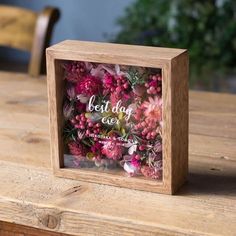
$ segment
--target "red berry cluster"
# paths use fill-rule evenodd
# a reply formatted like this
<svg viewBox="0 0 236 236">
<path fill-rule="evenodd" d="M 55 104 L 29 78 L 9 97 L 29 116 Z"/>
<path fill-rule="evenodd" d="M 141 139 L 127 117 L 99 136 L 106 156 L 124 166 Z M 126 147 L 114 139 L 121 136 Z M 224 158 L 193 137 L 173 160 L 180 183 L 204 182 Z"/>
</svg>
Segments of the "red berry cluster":
<svg viewBox="0 0 236 236">
<path fill-rule="evenodd" d="M 83 113 L 79 115 L 76 115 L 74 119 L 71 120 L 71 122 L 74 126 L 77 129 L 83 132 L 85 132 L 84 133 L 86 137 L 90 137 L 90 136 L 99 134 L 101 130 L 101 125 L 100 123 L 92 122 L 88 117 L 87 119 L 84 113 Z M 98 140 L 97 137 L 94 137 L 95 142 L 96 141 Z"/>
<path fill-rule="evenodd" d="M 149 78 L 148 82 L 145 83 L 145 87 L 147 88 L 147 93 L 150 94 L 155 95 L 159 95 L 161 94 L 161 90 L 162 78 L 159 74 L 155 75 L 150 75 Z"/>
<path fill-rule="evenodd" d="M 129 83 L 127 81 L 123 76 L 119 76 L 115 77 L 112 75 L 108 73 L 107 72 L 104 76 L 104 89 L 103 91 L 104 95 L 115 92 L 119 94 L 123 91 L 129 89 L 130 87 Z"/>
<path fill-rule="evenodd" d="M 157 135 L 157 130 L 156 132 L 157 126 L 156 122 L 149 121 L 143 120 L 143 121 L 134 126 L 135 131 L 137 131 L 141 134 L 142 138 L 147 140 L 151 140 L 155 139 Z"/>
</svg>

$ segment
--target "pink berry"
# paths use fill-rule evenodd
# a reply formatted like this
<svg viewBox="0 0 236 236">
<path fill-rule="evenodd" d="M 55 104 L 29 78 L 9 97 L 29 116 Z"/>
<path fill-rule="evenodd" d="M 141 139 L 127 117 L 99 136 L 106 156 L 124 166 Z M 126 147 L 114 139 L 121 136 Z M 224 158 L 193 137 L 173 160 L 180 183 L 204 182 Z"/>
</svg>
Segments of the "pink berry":
<svg viewBox="0 0 236 236">
<path fill-rule="evenodd" d="M 75 118 L 74 120 L 73 118 L 71 121 L 72 124 L 75 124 L 76 122 Z"/>
<path fill-rule="evenodd" d="M 155 89 L 154 86 L 151 86 L 149 90 L 152 91 L 156 90 Z"/>
<path fill-rule="evenodd" d="M 146 122 L 144 121 L 141 123 L 142 127 L 145 127 L 146 126 Z"/>
<path fill-rule="evenodd" d="M 143 131 L 142 130 L 142 135 L 146 135 L 148 131 L 147 127 L 146 129 L 145 127 Z"/>
<path fill-rule="evenodd" d="M 120 86 L 119 85 L 116 89 L 116 92 L 120 93 L 122 91 L 122 87 Z"/>
<path fill-rule="evenodd" d="M 152 133 L 151 131 L 151 136 L 155 136 L 156 134 L 156 132 L 154 130 Z"/>
<path fill-rule="evenodd" d="M 126 90 L 129 86 L 130 85 L 126 82 L 124 85 L 124 87 Z"/>
<path fill-rule="evenodd" d="M 145 150 L 145 146 L 144 145 L 140 145 L 139 148 L 140 152 L 141 151 Z"/>
<path fill-rule="evenodd" d="M 85 134 L 88 136 L 90 133 L 90 131 L 88 130 L 86 130 Z"/>
<path fill-rule="evenodd" d="M 158 77 L 154 75 L 153 77 L 152 75 L 152 79 L 155 81 L 158 80 Z"/>
</svg>

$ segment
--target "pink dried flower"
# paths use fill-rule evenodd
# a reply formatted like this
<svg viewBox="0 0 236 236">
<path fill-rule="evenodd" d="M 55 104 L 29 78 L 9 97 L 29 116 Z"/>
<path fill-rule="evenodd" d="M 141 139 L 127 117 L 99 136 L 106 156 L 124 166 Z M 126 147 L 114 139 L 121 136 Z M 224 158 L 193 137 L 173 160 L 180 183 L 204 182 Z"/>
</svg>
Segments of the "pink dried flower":
<svg viewBox="0 0 236 236">
<path fill-rule="evenodd" d="M 154 179 L 161 179 L 162 177 L 162 170 L 157 168 L 151 167 L 147 165 L 145 165 L 141 167 L 141 173 L 146 177 Z"/>
<path fill-rule="evenodd" d="M 113 92 L 115 91 L 116 83 L 115 77 L 108 73 L 105 73 L 103 80 L 103 85 L 106 92 Z"/>
<path fill-rule="evenodd" d="M 86 75 L 87 71 L 86 66 L 84 62 L 71 62 L 64 65 L 65 73 L 66 71 L 65 79 L 71 82 L 75 82 L 79 81 L 82 77 Z"/>
<path fill-rule="evenodd" d="M 127 105 L 127 102 L 132 98 L 133 94 L 132 92 L 128 92 L 124 91 L 121 90 L 120 92 L 114 91 L 116 92 L 111 93 L 110 97 L 110 101 L 112 106 L 115 106 L 120 99 L 122 103 L 121 104 L 123 105 Z"/>
<path fill-rule="evenodd" d="M 133 166 L 138 169 L 140 169 L 141 165 L 141 164 L 140 160 L 136 159 L 136 156 L 135 158 L 136 154 L 135 156 L 134 154 L 131 160 L 131 162 L 132 166 Z"/>
<path fill-rule="evenodd" d="M 79 80 L 76 86 L 76 93 L 78 94 L 82 94 L 86 96 L 90 96 L 98 94 L 101 90 L 102 86 L 102 84 L 101 80 L 93 76 L 89 75 L 87 75 Z"/>
<path fill-rule="evenodd" d="M 114 160 L 119 160 L 122 156 L 123 150 L 123 148 L 120 144 L 120 143 L 114 140 L 110 140 L 108 141 L 103 145 L 102 150 L 102 154 L 103 154 L 107 157 Z"/>
<path fill-rule="evenodd" d="M 82 144 L 78 142 L 73 141 L 69 143 L 68 142 L 68 147 L 71 154 L 77 158 L 81 158 L 83 159 L 86 155 L 87 150 L 86 149 Z"/>
<path fill-rule="evenodd" d="M 147 120 L 155 121 L 159 121 L 159 123 L 162 119 L 162 99 L 157 96 L 153 97 L 149 97 L 149 101 L 145 101 L 143 104 L 144 111 L 144 115 L 149 119 Z"/>
<path fill-rule="evenodd" d="M 138 108 L 135 113 L 134 118 L 135 118 L 137 123 L 136 124 L 133 128 L 135 132 L 139 134 L 142 138 L 147 140 L 151 140 L 155 139 L 158 134 L 159 134 L 160 130 L 159 126 L 158 119 L 154 119 L 153 117 L 144 117 L 144 115 L 143 115 L 145 110 L 141 108 Z"/>
</svg>

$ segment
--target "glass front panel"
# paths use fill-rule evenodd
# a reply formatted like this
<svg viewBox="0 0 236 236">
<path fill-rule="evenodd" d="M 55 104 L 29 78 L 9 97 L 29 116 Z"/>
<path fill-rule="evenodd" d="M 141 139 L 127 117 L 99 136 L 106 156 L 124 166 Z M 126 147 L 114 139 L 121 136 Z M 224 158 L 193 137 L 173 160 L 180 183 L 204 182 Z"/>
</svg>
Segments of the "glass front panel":
<svg viewBox="0 0 236 236">
<path fill-rule="evenodd" d="M 64 150 L 64 166 L 72 168 L 82 168 L 97 171 L 119 172 L 136 178 L 141 177 L 158 180 L 162 180 L 162 78 L 160 69 L 154 68 L 106 64 L 78 61 L 68 61 L 63 63 L 65 86 L 65 90 L 63 106 L 64 124 L 63 130 Z"/>
</svg>

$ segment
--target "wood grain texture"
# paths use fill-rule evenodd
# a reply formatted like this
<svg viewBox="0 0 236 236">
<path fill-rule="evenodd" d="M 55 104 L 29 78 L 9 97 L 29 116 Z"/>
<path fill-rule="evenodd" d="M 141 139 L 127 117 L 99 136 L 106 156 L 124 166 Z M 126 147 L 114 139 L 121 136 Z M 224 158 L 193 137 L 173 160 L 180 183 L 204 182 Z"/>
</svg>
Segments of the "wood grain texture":
<svg viewBox="0 0 236 236">
<path fill-rule="evenodd" d="M 66 233 L 72 235 L 145 235 L 219 235 L 234 236 L 236 231 L 236 139 L 234 135 L 236 128 L 232 119 L 236 115 L 236 96 L 234 95 L 199 92 L 190 91 L 190 138 L 189 165 L 190 171 L 187 184 L 175 196 L 171 196 L 103 185 L 93 184 L 75 180 L 57 178 L 52 175 L 50 170 L 49 131 L 47 109 L 46 81 L 29 78 L 23 74 L 0 73 L 0 141 L 1 145 L 0 154 L 0 176 L 1 180 L 0 189 L 0 220 L 60 233 Z M 28 139 L 22 139 L 22 133 L 30 133 L 37 142 L 27 142 Z M 23 89 L 12 92 L 12 87 L 19 87 Z M 219 125 L 222 132 L 216 133 L 215 128 Z M 45 224 L 51 215 L 52 224 Z"/>
<path fill-rule="evenodd" d="M 48 88 L 49 106 L 52 161 L 55 175 L 63 177 L 72 178 L 85 181 L 112 185 L 162 193 L 173 194 L 186 180 L 188 168 L 188 84 L 188 56 L 186 50 L 139 46 L 103 43 L 76 41 L 65 41 L 47 49 L 47 74 Z M 162 69 L 163 126 L 163 179 L 158 181 L 141 178 L 127 178 L 122 171 L 114 173 L 108 172 L 101 172 L 94 170 L 73 169 L 63 168 L 64 156 L 62 135 L 63 129 L 63 116 L 62 112 L 64 91 L 65 87 L 62 63 L 67 59 L 71 60 L 120 64 L 152 67 Z"/>
<path fill-rule="evenodd" d="M 18 225 L 11 223 L 0 221 L 0 236 L 67 236 L 66 234 L 56 233 L 49 231 L 48 231 L 37 229 L 30 227 Z"/>
<path fill-rule="evenodd" d="M 171 129 L 172 141 L 171 150 L 172 154 L 171 159 L 171 185 L 172 193 L 178 190 L 179 187 L 184 184 L 187 179 L 188 171 L 188 150 L 189 138 L 188 140 L 189 132 L 189 96 L 188 92 L 189 90 L 188 86 L 189 70 L 188 72 L 189 64 L 189 60 L 187 52 L 185 52 L 176 57 L 172 60 L 170 69 L 171 71 L 171 102 L 172 106 L 170 107 L 171 113 L 172 131 Z"/>
<path fill-rule="evenodd" d="M 36 77 L 43 71 L 45 72 L 45 51 L 46 47 L 48 47 L 50 40 L 53 27 L 59 17 L 59 12 L 57 8 L 47 7 L 38 13 L 31 10 L 25 9 L 23 8 L 4 5 L 0 5 L 0 45 L 18 49 L 25 51 L 32 53 L 31 54 L 28 70 L 29 75 Z"/>
<path fill-rule="evenodd" d="M 151 47 L 143 46 L 127 45 L 107 43 L 99 43 L 80 41 L 66 40 L 47 49 L 48 54 L 50 54 L 55 58 L 67 60 L 82 60 L 87 59 L 87 61 L 91 61 L 101 63 L 119 64 L 126 65 L 140 66 L 140 62 L 144 66 L 158 68 L 164 66 L 162 65 L 168 62 L 182 53 L 183 53 L 187 50 L 181 49 L 175 49 Z M 94 48 L 96 48 L 96 55 L 94 52 Z"/>
</svg>

